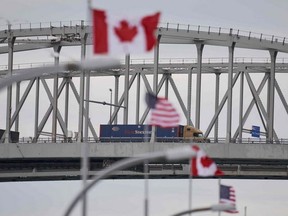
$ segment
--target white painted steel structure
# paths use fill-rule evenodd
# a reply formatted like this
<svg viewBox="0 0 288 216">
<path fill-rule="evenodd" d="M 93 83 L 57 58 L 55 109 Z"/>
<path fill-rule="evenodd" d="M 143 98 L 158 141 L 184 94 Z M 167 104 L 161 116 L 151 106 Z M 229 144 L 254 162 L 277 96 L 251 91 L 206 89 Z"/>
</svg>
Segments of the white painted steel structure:
<svg viewBox="0 0 288 216">
<path fill-rule="evenodd" d="M 230 29 L 197 26 L 165 24 L 157 29 L 157 35 L 158 43 L 155 49 L 153 60 L 134 60 L 126 56 L 125 61 L 121 66 L 108 69 L 85 71 L 76 71 L 72 70 L 60 71 L 57 76 L 48 74 L 44 76 L 31 79 L 28 85 L 20 96 L 21 82 L 15 85 L 16 108 L 11 106 L 13 88 L 10 85 L 7 89 L 7 101 L 0 106 L 6 106 L 6 132 L 1 141 L 7 144 L 0 146 L 9 149 L 22 144 L 10 144 L 9 132 L 13 126 L 19 132 L 19 117 L 23 105 L 33 86 L 36 86 L 35 95 L 36 95 L 34 111 L 35 115 L 34 128 L 31 132 L 32 139 L 23 141 L 35 144 L 27 144 L 26 150 L 31 145 L 40 147 L 44 127 L 50 115 L 52 115 L 52 129 L 48 131 L 51 136 L 51 144 L 59 141 L 57 135 L 61 133 L 61 144 L 50 145 L 45 151 L 49 152 L 56 145 L 59 150 L 53 150 L 53 154 L 60 151 L 68 145 L 71 151 L 76 151 L 77 147 L 70 147 L 85 141 L 88 136 L 88 130 L 93 137 L 92 142 L 98 142 L 98 135 L 89 117 L 89 84 L 99 76 L 115 76 L 114 103 L 115 107 L 107 122 L 111 120 L 113 124 L 121 123 L 126 124 L 130 123 L 143 124 L 149 112 L 148 107 L 141 115 L 140 110 L 140 82 L 144 83 L 146 89 L 158 93 L 163 89 L 167 98 L 169 87 L 173 90 L 187 123 L 202 129 L 205 133 L 205 137 L 209 137 L 216 143 L 223 139 L 218 137 L 219 117 L 225 107 L 226 128 L 224 141 L 227 145 L 224 150 L 239 143 L 237 149 L 244 152 L 242 133 L 248 130 L 243 127 L 248 117 L 256 114 L 251 112 L 255 105 L 264 128 L 264 144 L 258 145 L 267 150 L 266 155 L 278 148 L 286 148 L 286 145 L 278 145 L 285 142 L 277 134 L 275 124 L 275 95 L 278 95 L 286 113 L 288 113 L 288 105 L 285 96 L 276 78 L 276 74 L 287 74 L 288 63 L 287 59 L 276 59 L 279 52 L 288 53 L 288 44 L 284 38 Z M 72 22 L 68 23 L 29 25 L 9 26 L 4 30 L 0 31 L 0 54 L 8 54 L 8 65 L 0 67 L 0 76 L 11 76 L 15 73 L 21 73 L 21 69 L 29 67 L 39 68 L 45 66 L 40 64 L 18 65 L 13 64 L 13 56 L 15 52 L 28 51 L 38 49 L 51 48 L 61 56 L 61 48 L 65 46 L 81 46 L 81 51 L 80 55 L 83 60 L 86 54 L 86 45 L 91 45 L 91 29 L 83 20 L 78 23 Z M 203 91 L 202 78 L 207 74 L 214 77 L 215 81 L 214 112 L 206 129 L 200 124 L 203 114 L 201 105 L 202 97 L 201 88 Z M 160 59 L 161 44 L 195 44 L 197 52 L 197 59 Z M 72 92 L 79 104 L 78 123 L 78 132 L 77 143 L 68 143 L 68 126 L 69 96 Z M 271 59 L 253 59 L 248 57 L 238 58 L 233 55 L 236 48 L 243 48 L 268 51 Z M 208 46 L 215 46 L 226 47 L 228 51 L 228 58 L 208 59 L 203 59 L 203 50 Z M 47 94 L 51 105 L 47 110 L 45 115 L 40 120 L 39 111 L 39 89 L 41 82 Z M 128 122 L 129 113 L 132 108 L 129 104 L 129 90 L 133 84 L 137 85 L 136 92 L 137 97 L 135 109 L 136 114 L 134 122 Z M 174 80 L 179 75 L 187 75 L 187 103 L 182 97 Z M 191 120 L 192 110 L 192 75 L 196 76 L 195 109 L 195 122 Z M 246 110 L 244 110 L 244 81 L 245 77 L 252 97 Z M 236 130 L 232 130 L 232 112 L 236 105 L 239 109 L 238 126 Z M 227 88 L 221 100 L 219 91 L 220 85 L 220 78 L 227 74 Z M 233 103 L 233 88 L 238 81 L 240 87 L 238 104 Z M 59 96 L 64 94 L 65 102 L 64 113 L 59 112 L 58 101 Z M 252 73 L 263 75 L 259 85 L 253 81 Z M 121 96 L 119 90 L 119 79 L 124 76 L 124 90 Z M 259 96 L 266 87 L 267 91 L 265 99 L 267 102 L 266 106 L 262 103 L 263 98 Z M 1 150 L 1 158 L 14 158 L 8 152 Z M 75 77 L 80 78 L 80 87 L 78 92 L 74 82 Z M 51 90 L 47 83 L 46 79 L 53 79 L 53 86 Z M 118 120 L 118 113 L 123 109 L 123 121 Z M 59 56 L 57 55 L 53 64 L 59 65 Z M 149 82 L 148 76 L 153 76 L 153 82 Z M 274 143 L 274 145 L 266 148 L 267 143 Z M 57 120 L 61 128 L 61 132 L 57 128 Z M 126 154 L 131 150 L 125 148 Z M 8 154 L 3 156 L 3 151 Z M 109 143 L 105 148 L 109 149 Z M 273 159 L 277 159 L 276 154 Z M 259 159 L 256 155 L 254 159 Z"/>
</svg>

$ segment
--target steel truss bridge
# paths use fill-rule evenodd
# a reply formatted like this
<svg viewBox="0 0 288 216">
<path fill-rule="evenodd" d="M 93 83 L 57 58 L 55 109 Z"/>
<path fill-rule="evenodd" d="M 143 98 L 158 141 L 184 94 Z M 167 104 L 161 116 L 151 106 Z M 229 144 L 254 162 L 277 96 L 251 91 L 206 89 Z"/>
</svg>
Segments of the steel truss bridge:
<svg viewBox="0 0 288 216">
<path fill-rule="evenodd" d="M 98 143 L 98 135 L 90 118 L 89 101 L 91 97 L 90 86 L 93 81 L 105 76 L 114 78 L 114 92 L 113 111 L 107 122 L 113 124 L 128 124 L 128 118 L 131 111 L 135 112 L 134 124 L 143 124 L 149 112 L 149 107 L 143 110 L 140 96 L 142 85 L 148 90 L 157 93 L 164 92 L 166 98 L 170 98 L 170 91 L 174 94 L 181 114 L 187 123 L 203 130 L 205 137 L 209 137 L 214 143 L 201 144 L 207 151 L 227 173 L 226 177 L 243 178 L 287 178 L 288 141 L 284 137 L 280 137 L 282 126 L 275 124 L 275 118 L 287 119 L 288 107 L 284 90 L 280 83 L 286 78 L 288 63 L 285 58 L 277 59 L 277 53 L 288 53 L 288 45 L 284 38 L 230 29 L 165 24 L 157 29 L 157 44 L 155 48 L 153 60 L 132 60 L 128 54 L 121 65 L 113 68 L 84 71 L 71 70 L 61 71 L 56 75 L 47 74 L 27 80 L 28 84 L 23 87 L 20 82 L 6 88 L 6 101 L 0 105 L 6 107 L 5 132 L 1 139 L 0 152 L 0 181 L 23 180 L 74 179 L 79 177 L 81 144 L 90 142 L 91 174 L 119 159 L 152 150 L 149 143 Z M 86 47 L 92 43 L 90 26 L 82 21 L 78 23 L 43 24 L 24 26 L 10 26 L 0 32 L 0 54 L 8 54 L 8 64 L 0 67 L 0 78 L 14 75 L 30 67 L 36 70 L 51 64 L 58 65 L 62 47 L 73 46 L 80 46 L 80 58 L 85 59 Z M 21 138 L 18 143 L 11 143 L 9 134 L 12 130 L 21 132 L 20 123 L 21 110 L 33 88 L 35 93 L 34 118 L 29 138 Z M 52 48 L 57 54 L 54 58 L 54 63 L 44 64 L 33 63 L 29 64 L 14 64 L 13 57 L 16 52 L 38 50 Z M 151 175 L 158 177 L 169 177 L 174 178 L 188 176 L 188 163 L 168 164 L 162 161 L 158 164 L 150 164 Z M 195 45 L 197 58 L 185 59 L 160 59 L 161 48 L 163 44 L 184 45 Z M 69 96 L 72 92 L 79 105 L 77 112 L 78 124 L 77 137 L 70 138 L 68 128 Z M 242 135 L 250 130 L 244 127 L 248 119 L 255 116 L 259 118 L 263 129 L 261 139 L 248 139 Z M 268 52 L 270 59 L 255 59 L 247 57 L 234 57 L 234 51 L 239 48 L 261 50 Z M 210 46 L 227 47 L 228 58 L 203 58 L 203 50 Z M 118 177 L 134 178 L 144 174 L 141 166 L 118 173 Z M 40 91 L 41 83 L 50 104 L 41 120 L 39 99 L 44 93 Z M 203 89 L 209 89 L 210 113 L 203 113 L 203 102 L 205 98 Z M 184 143 L 155 143 L 153 150 L 164 150 Z M 133 105 L 129 98 L 132 86 L 136 86 L 136 100 Z M 225 127 L 224 138 L 219 136 L 219 122 L 224 120 Z M 175 79 L 181 76 L 185 78 L 181 82 L 181 86 L 186 88 L 184 95 Z M 51 115 L 52 120 L 51 131 L 43 131 Z M 59 99 L 64 97 L 64 112 L 60 112 Z M 203 80 L 209 77 L 210 84 L 203 85 Z M 119 112 L 123 112 L 123 121 L 119 120 Z M 210 118 L 204 125 L 203 116 Z M 195 91 L 192 90 L 193 77 L 195 81 Z M 49 134 L 49 139 L 42 139 L 45 134 Z M 48 79 L 53 81 L 52 86 L 47 83 Z M 192 114 L 192 104 L 195 108 L 195 114 Z M 12 98 L 17 102 L 12 107 Z M 120 83 L 123 87 L 123 92 L 120 92 Z M 232 99 L 236 97 L 238 102 Z M 191 116 L 195 116 L 193 122 Z M 282 111 L 278 111 L 280 106 Z"/>
</svg>

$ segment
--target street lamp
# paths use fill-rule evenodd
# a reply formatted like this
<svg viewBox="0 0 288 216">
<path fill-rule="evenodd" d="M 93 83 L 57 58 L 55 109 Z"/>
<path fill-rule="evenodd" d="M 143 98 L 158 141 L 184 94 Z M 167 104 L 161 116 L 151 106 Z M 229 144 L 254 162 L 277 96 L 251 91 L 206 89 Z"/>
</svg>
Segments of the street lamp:
<svg viewBox="0 0 288 216">
<path fill-rule="evenodd" d="M 217 204 L 207 207 L 193 209 L 180 212 L 172 215 L 173 216 L 181 216 L 187 214 L 196 213 L 194 212 L 209 211 L 228 211 L 235 210 L 235 205 L 229 204 Z"/>
<path fill-rule="evenodd" d="M 113 89 L 109 88 L 110 94 L 110 118 L 109 123 L 111 126 L 112 122 L 112 90 Z"/>
<path fill-rule="evenodd" d="M 102 69 L 109 68 L 120 65 L 120 64 L 119 60 L 115 59 L 108 58 L 106 59 L 99 59 L 95 58 L 97 59 L 89 59 L 78 62 L 70 62 L 68 63 L 51 66 L 44 67 L 40 68 L 33 68 L 25 69 L 21 70 L 21 73 L 16 73 L 12 76 L 6 76 L 0 79 L 0 90 L 5 87 L 10 85 L 15 82 L 18 82 L 24 80 L 32 79 L 32 78 L 56 74 L 61 73 L 67 73 L 71 71 L 84 70 L 89 70 Z"/>
<path fill-rule="evenodd" d="M 124 159 L 99 172 L 98 175 L 91 179 L 91 180 L 76 196 L 70 204 L 65 213 L 64 216 L 68 216 L 76 205 L 78 201 L 82 199 L 86 194 L 88 190 L 89 190 L 98 182 L 102 179 L 107 177 L 113 173 L 115 171 L 124 169 L 144 162 L 145 161 L 152 161 L 165 160 L 172 161 L 190 159 L 196 156 L 196 152 L 190 147 L 192 146 L 185 146 L 183 147 L 171 149 L 165 152 L 151 152 L 135 157 Z"/>
</svg>

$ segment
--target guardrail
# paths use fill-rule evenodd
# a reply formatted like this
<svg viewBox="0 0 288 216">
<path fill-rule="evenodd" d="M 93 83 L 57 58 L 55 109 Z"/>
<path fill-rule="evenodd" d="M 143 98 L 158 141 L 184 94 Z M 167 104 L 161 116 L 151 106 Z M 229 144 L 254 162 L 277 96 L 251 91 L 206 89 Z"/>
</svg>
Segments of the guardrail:
<svg viewBox="0 0 288 216">
<path fill-rule="evenodd" d="M 284 145 L 288 144 L 288 138 L 282 138 L 278 140 L 271 140 L 264 138 L 244 138 L 240 139 L 238 138 L 236 139 L 231 141 L 230 143 L 242 144 L 280 144 Z M 91 143 L 113 143 L 117 142 L 121 143 L 142 142 L 148 142 L 151 140 L 144 140 L 143 138 L 127 137 L 107 137 L 100 139 L 96 139 L 96 141 L 93 137 L 89 137 L 87 141 Z M 157 138 L 157 142 L 166 143 L 164 142 L 181 143 L 186 143 L 188 142 L 182 138 L 184 137 L 159 137 Z M 194 143 L 226 143 L 226 142 L 225 138 L 217 138 L 219 139 L 211 138 L 207 138 L 208 141 L 204 141 L 200 139 L 195 139 L 190 142 Z M 77 142 L 77 138 L 57 138 L 56 143 L 73 143 Z M 33 143 L 33 137 L 23 137 L 19 139 L 19 143 L 23 144 L 26 143 Z M 52 138 L 47 137 L 49 138 L 39 138 L 37 142 L 38 143 L 54 143 L 52 139 Z"/>
<path fill-rule="evenodd" d="M 239 36 L 245 36 L 249 38 L 256 38 L 260 40 L 266 40 L 277 43 L 280 42 L 284 45 L 286 42 L 286 38 L 269 34 L 257 33 L 250 31 L 242 30 L 238 29 L 228 28 L 209 26 L 205 26 L 186 24 L 172 23 L 166 22 L 168 23 L 159 23 L 158 28 L 171 29 L 182 30 L 186 30 L 187 32 L 192 31 L 204 32 L 211 33 L 211 32 L 221 34 L 227 34 Z M 92 22 L 88 21 L 80 20 L 60 21 L 40 22 L 33 23 L 31 22 L 25 22 L 21 23 L 11 22 L 7 19 L 5 24 L 0 25 L 0 30 L 14 30 L 31 29 L 40 28 L 38 29 L 45 28 L 55 28 L 53 27 L 66 28 L 76 26 L 92 26 Z"/>
<path fill-rule="evenodd" d="M 196 64 L 197 62 L 197 58 L 163 58 L 159 59 L 159 64 Z M 234 58 L 233 62 L 237 64 L 238 63 L 267 63 L 267 64 L 271 62 L 270 58 L 266 57 L 234 57 Z M 227 57 L 217 57 L 213 58 L 202 58 L 202 63 L 220 63 L 224 64 L 229 62 L 229 58 Z M 154 59 L 131 59 L 129 64 L 154 64 Z M 275 63 L 281 64 L 288 63 L 288 58 L 277 58 Z M 121 62 L 123 65 L 125 62 L 123 59 Z"/>
<path fill-rule="evenodd" d="M 9 22 L 7 19 L 6 24 L 4 24 L 0 25 L 0 30 L 14 30 L 33 29 L 52 28 L 58 27 L 61 28 L 79 26 L 87 26 L 91 25 L 91 22 L 89 22 L 82 20 L 77 20 L 63 21 L 59 21 L 41 22 L 23 22 L 19 23 L 15 22 Z"/>
<path fill-rule="evenodd" d="M 160 23 L 159 27 L 163 28 L 164 29 L 171 29 L 182 30 L 186 30 L 187 32 L 192 31 L 203 32 L 212 33 L 210 32 L 221 34 L 225 34 L 248 37 L 248 39 L 253 38 L 259 39 L 260 41 L 264 40 L 271 41 L 271 43 L 281 43 L 284 45 L 286 42 L 286 37 L 283 37 L 272 35 L 260 33 L 254 33 L 256 32 L 242 30 L 230 28 L 217 27 L 209 26 L 192 25 L 188 24 L 170 23 Z"/>
<path fill-rule="evenodd" d="M 180 64 L 178 65 L 185 64 L 196 64 L 197 62 L 197 58 L 161 58 L 163 59 L 159 59 L 159 64 Z M 234 61 L 235 64 L 240 63 L 247 63 L 251 64 L 256 63 L 265 63 L 269 64 L 270 62 L 270 58 L 262 57 L 236 57 L 235 56 Z M 14 70 L 24 69 L 35 68 L 51 66 L 55 64 L 54 62 L 36 62 L 32 63 L 24 63 L 14 64 L 13 67 Z M 218 63 L 222 64 L 230 62 L 228 61 L 230 60 L 226 57 L 218 57 L 216 58 L 204 58 L 202 59 L 202 63 L 209 63 L 207 64 Z M 150 64 L 154 64 L 154 59 L 131 59 L 130 62 L 131 65 L 141 64 L 146 65 Z M 277 64 L 287 64 L 288 62 L 288 58 L 279 58 L 275 60 Z M 8 65 L 0 65 L 0 71 L 4 71 L 8 70 Z M 125 63 L 124 59 L 120 61 L 121 64 L 125 64 Z M 68 63 L 68 61 L 63 61 L 59 63 Z"/>
</svg>

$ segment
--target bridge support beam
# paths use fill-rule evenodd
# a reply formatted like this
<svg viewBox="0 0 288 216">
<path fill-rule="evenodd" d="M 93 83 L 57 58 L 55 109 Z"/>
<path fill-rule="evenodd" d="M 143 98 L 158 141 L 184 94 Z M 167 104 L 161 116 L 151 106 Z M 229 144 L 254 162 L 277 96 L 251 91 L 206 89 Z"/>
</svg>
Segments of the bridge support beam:
<svg viewBox="0 0 288 216">
<path fill-rule="evenodd" d="M 158 82 L 158 77 L 159 61 L 159 48 L 161 36 L 159 35 L 158 35 L 154 49 L 154 68 L 153 85 L 153 93 L 157 95 L 158 93 L 158 88 L 157 90 Z"/>
<path fill-rule="evenodd" d="M 56 109 L 56 118 L 55 120 L 57 124 L 57 120 L 59 121 L 61 129 L 62 129 L 63 134 L 65 134 L 65 131 L 67 127 L 66 126 L 59 110 L 57 106 Z M 46 81 L 47 80 L 42 79 L 42 83 L 45 90 L 52 106 L 53 109 L 53 104 L 55 100 L 52 95 L 49 89 L 49 87 Z M 61 88 L 60 93 L 59 91 L 56 99 L 58 99 L 58 95 L 60 96 L 65 84 L 65 82 L 63 79 L 61 83 Z M 52 140 L 52 142 L 56 141 L 56 133 L 55 135 L 55 140 Z"/>
<path fill-rule="evenodd" d="M 233 64 L 234 54 L 235 42 L 234 42 L 228 47 L 229 51 L 229 55 L 228 72 L 228 89 L 227 108 L 227 123 L 226 128 L 227 126 L 226 133 L 226 143 L 230 143 L 231 141 L 231 134 L 232 116 L 232 101 L 233 77 Z"/>
<path fill-rule="evenodd" d="M 37 142 L 38 132 L 39 115 L 39 103 L 40 87 L 40 79 L 38 76 L 36 79 L 35 99 L 35 112 L 34 117 L 35 115 L 34 124 L 34 137 L 33 142 Z M 58 98 L 58 95 L 57 96 Z"/>
<path fill-rule="evenodd" d="M 115 75 L 114 78 L 115 76 L 115 81 L 114 86 L 115 84 L 114 97 L 114 104 L 118 106 L 119 104 L 118 98 L 119 96 L 119 79 L 120 75 Z M 112 123 L 114 119 L 114 123 L 115 124 L 117 125 L 118 121 L 118 112 L 116 113 L 117 108 L 119 107 L 114 107 L 114 109 L 113 113 L 115 113 L 117 114 L 115 114 L 115 115 L 113 119 L 113 115 L 112 114 L 111 121 Z"/>
<path fill-rule="evenodd" d="M 5 139 L 4 142 L 9 144 L 10 140 L 11 113 L 12 93 L 12 85 L 11 85 L 7 87 L 7 98 L 6 121 L 6 131 L 4 139 Z M 8 28 L 10 36 L 8 38 L 8 71 L 7 75 L 10 76 L 12 76 L 13 66 L 13 59 L 14 43 L 16 38 L 14 37 L 13 36 L 10 27 L 11 29 L 11 25 L 9 23 Z"/>
<path fill-rule="evenodd" d="M 136 114 L 135 119 L 136 124 L 139 124 L 139 120 L 140 104 L 140 86 L 141 76 L 141 72 L 138 72 L 137 75 L 137 81 L 136 96 Z M 142 69 L 141 70 L 142 72 Z"/>
<path fill-rule="evenodd" d="M 17 119 L 17 118 L 19 115 L 19 113 L 27 98 L 35 81 L 35 77 L 34 79 L 30 80 L 29 84 L 27 85 L 26 89 L 23 94 L 21 98 L 21 100 L 19 100 L 19 102 L 15 109 L 15 111 L 13 115 L 12 116 L 10 124 L 10 129 L 14 123 Z"/>
<path fill-rule="evenodd" d="M 191 121 L 191 103 L 192 99 L 191 101 L 192 95 L 192 72 L 193 68 L 191 68 L 188 72 L 188 85 L 187 100 L 187 112 L 186 117 L 187 125 L 190 125 Z"/>
<path fill-rule="evenodd" d="M 85 102 L 85 106 L 86 112 L 84 112 L 85 116 L 85 120 L 84 133 L 84 142 L 88 142 L 89 130 L 89 118 L 90 112 L 89 108 L 90 92 L 90 71 L 85 71 L 86 79 L 86 86 L 85 97 L 86 101 Z M 109 119 L 111 120 L 110 117 Z"/>
<path fill-rule="evenodd" d="M 77 140 L 78 142 L 82 142 L 83 140 L 83 126 L 84 102 L 84 95 L 85 77 L 85 71 L 83 70 L 81 71 L 80 80 L 80 91 L 79 95 L 80 95 L 79 107 L 79 111 L 78 130 L 78 135 Z M 84 35 L 82 32 L 81 37 L 81 60 L 84 60 L 86 55 L 86 45 L 88 34 L 84 33 Z"/>
<path fill-rule="evenodd" d="M 208 136 L 211 131 L 213 126 L 218 118 L 220 113 L 226 102 L 228 97 L 228 90 L 227 90 L 220 103 L 217 110 L 214 115 L 205 133 L 204 137 L 208 137 Z M 232 88 L 235 84 L 240 74 L 241 73 L 237 72 L 234 77 L 233 79 L 232 86 Z"/>
<path fill-rule="evenodd" d="M 129 82 L 130 66 L 130 55 L 126 55 L 125 60 L 125 65 L 126 69 L 125 71 L 124 92 L 124 113 L 123 118 L 124 116 L 123 122 L 124 124 L 128 124 L 128 112 L 129 96 Z"/>
<path fill-rule="evenodd" d="M 112 120 L 113 121 L 118 114 L 118 113 L 121 107 L 122 108 L 126 108 L 122 105 L 124 102 L 125 92 L 124 92 L 121 97 L 119 101 L 119 102 L 117 102 L 117 107 L 115 107 L 114 111 L 111 118 Z M 137 75 L 138 74 L 134 73 L 129 80 L 128 85 L 128 92 L 131 87 Z M 118 90 L 118 86 L 117 87 L 117 88 L 114 89 L 117 89 L 115 92 L 117 95 L 117 101 L 118 101 Z M 118 80 L 117 83 L 117 85 L 118 85 Z M 117 77 L 116 81 L 117 79 L 118 79 Z M 116 102 L 116 99 L 115 100 Z"/>
<path fill-rule="evenodd" d="M 263 105 L 260 98 L 256 91 L 255 87 L 254 86 L 251 78 L 249 74 L 247 73 L 245 73 L 247 80 L 248 83 L 251 90 L 251 92 L 255 101 L 256 106 L 260 117 L 265 128 L 265 121 L 268 122 L 269 122 L 269 120 L 268 111 L 267 113 Z M 273 128 L 271 129 L 273 129 L 272 133 L 277 143 L 278 142 L 279 142 L 277 134 L 275 133 Z M 268 142 L 273 142 L 273 140 L 269 140 L 268 138 Z M 267 128 L 264 129 L 267 131 Z"/>
<path fill-rule="evenodd" d="M 165 90 L 164 96 L 167 100 L 169 96 L 169 81 L 171 77 L 171 73 L 168 72 L 168 71 L 164 74 L 162 75 L 165 76 L 165 87 L 164 92 Z"/>
<path fill-rule="evenodd" d="M 43 118 L 40 123 L 38 128 L 37 131 L 37 135 L 34 137 L 33 142 L 37 142 L 37 140 L 45 125 L 53 109 L 53 106 L 51 102 L 50 105 Z M 50 92 L 51 91 L 48 91 L 49 89 L 45 80 L 41 79 L 41 81 L 47 93 L 48 97 L 50 96 L 48 95 L 52 96 L 49 98 L 54 98 L 53 97 Z M 59 97 L 64 87 L 64 83 L 63 80 L 59 87 L 58 92 L 58 96 L 56 97 Z M 36 129 L 34 129 L 35 130 L 36 132 Z"/>
<path fill-rule="evenodd" d="M 268 104 L 268 120 L 267 124 L 268 134 L 268 140 L 271 142 L 273 142 L 273 138 L 274 122 L 274 113 L 275 95 L 275 68 L 277 53 L 277 51 L 271 50 L 268 52 L 270 53 L 271 63 L 270 75 L 268 81 Z"/>
<path fill-rule="evenodd" d="M 244 125 L 250 114 L 253 107 L 256 103 L 256 99 L 255 101 L 254 98 L 253 98 L 250 103 L 248 107 L 245 112 L 244 117 L 243 115 L 241 122 L 242 120 L 242 125 Z M 268 77 L 267 73 L 263 78 L 259 86 L 256 91 L 257 95 L 259 95 L 262 91 L 268 78 Z M 235 133 L 233 137 L 233 139 L 236 139 L 238 135 L 239 136 L 240 129 L 239 126 Z M 245 76 L 245 73 L 244 74 Z"/>
<path fill-rule="evenodd" d="M 16 85 L 16 102 L 15 100 L 16 108 L 19 104 L 20 98 L 20 83 L 22 82 L 17 82 Z M 19 115 L 17 115 L 15 122 L 15 131 L 19 131 Z"/>
<path fill-rule="evenodd" d="M 239 140 L 240 144 L 242 141 L 242 137 L 243 123 L 242 119 L 243 115 L 243 97 L 244 91 L 243 93 L 244 89 L 244 72 L 241 72 L 240 79 L 240 90 L 239 107 Z"/>
<path fill-rule="evenodd" d="M 218 72 L 214 74 L 216 75 L 215 83 L 215 113 L 217 112 L 219 105 L 219 100 L 220 78 L 220 74 L 222 74 Z M 218 127 L 219 129 L 218 115 L 215 121 L 214 128 L 214 142 L 218 142 L 218 130 L 219 132 Z"/>
<path fill-rule="evenodd" d="M 72 91 L 75 97 L 77 102 L 78 102 L 79 105 L 80 102 L 80 96 L 77 91 L 75 86 L 72 80 L 69 80 L 69 83 Z M 89 127 L 94 139 L 97 140 L 98 137 L 96 132 L 89 118 L 88 119 L 88 123 Z M 83 110 L 84 115 L 86 115 L 86 110 L 84 107 Z"/>
<path fill-rule="evenodd" d="M 196 90 L 196 102 L 195 125 L 196 128 L 200 128 L 200 118 L 201 100 L 201 83 L 202 73 L 201 75 L 202 69 L 202 56 L 203 52 L 204 44 L 200 43 L 196 43 L 197 53 L 197 73 Z"/>
<path fill-rule="evenodd" d="M 169 81 L 168 77 L 172 75 L 170 74 L 166 73 L 168 74 L 166 74 L 167 78 L 165 82 L 165 98 L 168 99 L 169 95 Z"/>
<path fill-rule="evenodd" d="M 180 92 L 179 92 L 177 87 L 174 81 L 171 76 L 170 74 L 168 77 L 168 78 L 170 82 L 172 88 L 175 94 L 181 108 L 185 116 L 186 114 L 187 116 L 187 112 L 188 112 L 182 99 L 181 96 Z M 190 125 L 194 126 L 191 120 Z"/>
<path fill-rule="evenodd" d="M 69 105 L 69 81 L 71 78 L 72 77 L 69 77 L 65 78 L 66 83 L 65 86 L 66 86 L 65 89 L 65 108 L 64 121 L 66 126 L 67 136 L 68 134 L 68 125 L 69 119 L 68 121 Z"/>
<path fill-rule="evenodd" d="M 56 142 L 57 126 L 57 118 L 58 100 L 58 75 L 57 73 L 54 77 L 53 95 L 53 106 L 52 123 L 52 142 Z M 54 46 L 53 48 L 55 53 L 57 53 L 57 54 L 54 58 L 54 64 L 55 66 L 59 65 L 59 55 L 62 47 L 60 46 Z"/>
</svg>

